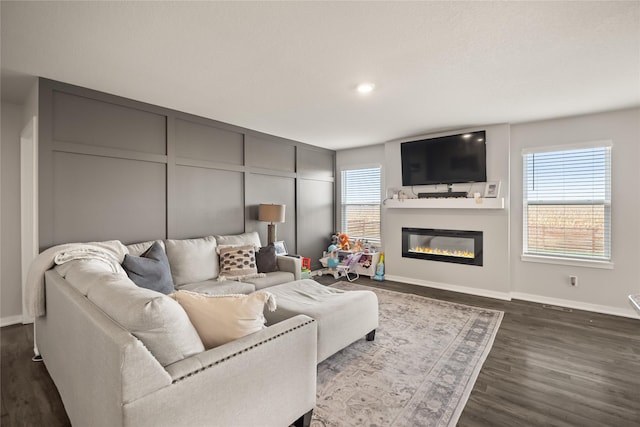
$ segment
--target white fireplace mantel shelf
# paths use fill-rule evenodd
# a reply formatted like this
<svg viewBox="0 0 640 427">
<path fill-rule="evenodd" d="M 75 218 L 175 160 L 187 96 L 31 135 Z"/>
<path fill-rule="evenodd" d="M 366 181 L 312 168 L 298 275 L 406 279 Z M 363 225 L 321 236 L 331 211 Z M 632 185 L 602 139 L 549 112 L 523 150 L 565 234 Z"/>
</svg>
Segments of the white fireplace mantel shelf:
<svg viewBox="0 0 640 427">
<path fill-rule="evenodd" d="M 388 208 L 408 208 L 431 209 L 504 209 L 504 198 L 482 198 L 477 201 L 472 198 L 434 198 L 428 199 L 424 198 L 420 199 L 389 199 L 384 202 L 384 206 Z"/>
</svg>

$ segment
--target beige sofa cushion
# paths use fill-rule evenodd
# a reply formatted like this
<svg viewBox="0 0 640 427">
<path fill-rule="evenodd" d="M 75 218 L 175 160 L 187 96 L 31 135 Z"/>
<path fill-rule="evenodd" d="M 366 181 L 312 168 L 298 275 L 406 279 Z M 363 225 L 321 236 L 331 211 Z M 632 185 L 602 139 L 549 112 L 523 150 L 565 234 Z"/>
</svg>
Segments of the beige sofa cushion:
<svg viewBox="0 0 640 427">
<path fill-rule="evenodd" d="M 245 278 L 241 281 L 254 285 L 256 291 L 273 286 L 291 282 L 295 280 L 295 276 L 293 273 L 285 271 L 278 271 L 274 272 L 263 274 L 264 277 Z"/>
<path fill-rule="evenodd" d="M 95 273 L 100 279 L 100 285 L 89 287 L 87 297 L 106 314 L 140 340 L 164 367 L 168 365 L 205 350 L 194 327 L 189 320 L 188 316 L 179 304 L 171 298 L 155 291 L 138 287 L 129 278 L 106 273 Z"/>
<path fill-rule="evenodd" d="M 77 291 L 86 296 L 89 290 L 94 286 L 101 286 L 104 275 L 112 275 L 118 277 L 127 278 L 126 274 L 123 269 L 122 273 L 113 273 L 109 267 L 104 263 L 94 259 L 79 259 L 70 261 L 60 265 L 55 266 L 55 270 L 73 286 Z"/>
<path fill-rule="evenodd" d="M 258 249 L 261 247 L 260 239 L 258 233 L 254 231 L 235 235 L 215 235 L 216 242 L 220 246 L 226 245 L 233 246 L 251 245 Z"/>
<path fill-rule="evenodd" d="M 265 319 L 263 313 L 265 302 L 271 311 L 275 309 L 275 301 L 270 293 L 262 291 L 246 295 L 221 295 L 217 296 L 200 294 L 188 291 L 180 290 L 171 296 L 184 308 L 198 333 L 206 349 L 216 347 L 260 330 L 264 328 Z"/>
<path fill-rule="evenodd" d="M 134 256 L 140 256 L 152 246 L 155 242 L 159 242 L 162 248 L 166 253 L 165 243 L 161 240 L 152 240 L 143 242 L 126 245 L 127 250 L 129 255 Z"/>
<path fill-rule="evenodd" d="M 253 284 L 239 281 L 231 280 L 220 281 L 215 279 L 200 282 L 185 284 L 181 286 L 180 290 L 185 290 L 195 292 L 202 294 L 215 295 L 248 294 L 255 292 L 256 288 Z"/>
<path fill-rule="evenodd" d="M 178 288 L 182 285 L 189 283 L 199 282 L 216 278 L 219 273 L 219 259 L 216 249 L 216 239 L 212 236 L 193 239 L 169 239 L 165 241 L 166 252 L 168 257 L 174 283 Z"/>
</svg>

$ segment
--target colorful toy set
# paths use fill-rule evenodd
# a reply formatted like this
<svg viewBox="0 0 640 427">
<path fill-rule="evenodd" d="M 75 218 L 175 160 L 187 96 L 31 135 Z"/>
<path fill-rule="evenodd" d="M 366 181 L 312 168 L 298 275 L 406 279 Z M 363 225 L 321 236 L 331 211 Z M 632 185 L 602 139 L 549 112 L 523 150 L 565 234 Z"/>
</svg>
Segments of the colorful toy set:
<svg viewBox="0 0 640 427">
<path fill-rule="evenodd" d="M 301 260 L 301 278 L 306 279 L 306 278 L 310 278 L 312 277 L 311 268 L 311 260 L 310 258 L 302 257 Z"/>
<path fill-rule="evenodd" d="M 354 241 L 350 239 L 347 233 L 337 233 L 331 236 L 331 245 L 336 246 L 338 250 L 344 251 L 361 252 L 368 253 L 372 251 L 372 248 L 366 240 L 359 239 Z"/>
<path fill-rule="evenodd" d="M 384 281 L 384 253 L 381 253 L 379 262 L 377 266 L 375 275 L 373 277 L 374 280 L 380 281 Z"/>
<path fill-rule="evenodd" d="M 337 279 L 341 277 L 345 277 L 350 281 L 356 280 L 360 274 L 368 275 L 377 280 L 384 280 L 384 265 L 381 270 L 380 262 L 376 265 L 378 258 L 375 248 L 371 247 L 367 241 L 359 239 L 355 241 L 350 240 L 346 233 L 337 233 L 331 236 L 330 243 L 320 262 L 324 268 L 318 271 L 317 275 L 331 274 Z M 375 274 L 372 272 L 375 267 Z M 384 256 L 380 253 L 380 257 Z"/>
</svg>

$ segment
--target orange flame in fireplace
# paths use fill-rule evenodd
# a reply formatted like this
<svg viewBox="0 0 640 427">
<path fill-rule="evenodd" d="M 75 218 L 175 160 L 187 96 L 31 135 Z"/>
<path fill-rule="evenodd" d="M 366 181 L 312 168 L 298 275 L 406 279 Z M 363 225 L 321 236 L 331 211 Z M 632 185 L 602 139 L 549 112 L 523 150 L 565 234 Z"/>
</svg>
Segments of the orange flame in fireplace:
<svg viewBox="0 0 640 427">
<path fill-rule="evenodd" d="M 438 255 L 460 257 L 465 258 L 469 258 L 473 259 L 475 256 L 474 252 L 454 250 L 454 251 L 443 249 L 434 248 L 426 247 L 417 247 L 410 249 L 410 252 L 422 253 Z"/>
</svg>

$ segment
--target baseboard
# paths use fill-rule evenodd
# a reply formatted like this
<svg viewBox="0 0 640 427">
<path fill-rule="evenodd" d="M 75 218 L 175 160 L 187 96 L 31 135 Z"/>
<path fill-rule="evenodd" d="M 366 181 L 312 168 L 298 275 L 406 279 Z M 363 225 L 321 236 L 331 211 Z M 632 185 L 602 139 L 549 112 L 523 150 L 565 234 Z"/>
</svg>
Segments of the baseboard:
<svg viewBox="0 0 640 427">
<path fill-rule="evenodd" d="M 511 294 L 508 292 L 501 292 L 469 287 L 450 284 L 428 281 L 405 277 L 392 275 L 385 275 L 385 279 L 388 280 L 411 284 L 428 287 L 444 290 L 485 297 L 508 301 L 511 300 Z"/>
<path fill-rule="evenodd" d="M 0 327 L 8 326 L 16 324 L 21 324 L 23 320 L 23 316 L 21 315 L 16 315 L 12 316 L 9 316 L 0 318 Z"/>
<path fill-rule="evenodd" d="M 521 300 L 538 303 L 558 306 L 604 314 L 630 318 L 639 319 L 640 317 L 635 310 L 631 307 L 628 309 L 581 302 L 537 295 L 517 292 L 511 292 L 511 298 Z"/>
<path fill-rule="evenodd" d="M 580 302 L 517 292 L 500 292 L 456 285 L 415 279 L 406 277 L 391 275 L 385 275 L 386 280 L 394 281 L 421 286 L 479 296 L 509 301 L 513 299 L 517 299 L 532 302 L 560 306 L 580 310 L 635 319 L 639 319 L 640 315 L 631 307 L 628 309 Z"/>
</svg>

